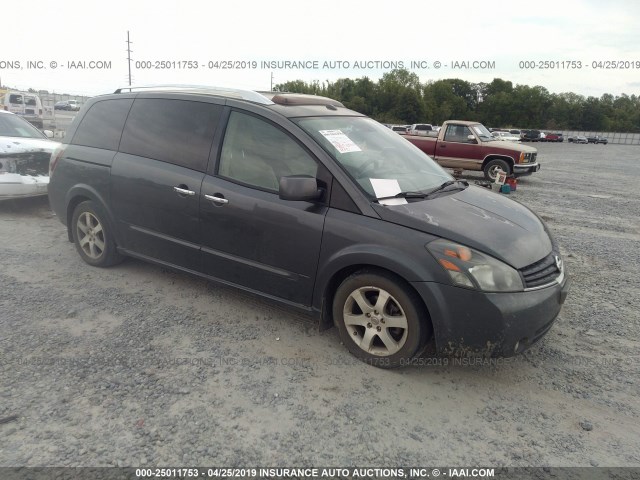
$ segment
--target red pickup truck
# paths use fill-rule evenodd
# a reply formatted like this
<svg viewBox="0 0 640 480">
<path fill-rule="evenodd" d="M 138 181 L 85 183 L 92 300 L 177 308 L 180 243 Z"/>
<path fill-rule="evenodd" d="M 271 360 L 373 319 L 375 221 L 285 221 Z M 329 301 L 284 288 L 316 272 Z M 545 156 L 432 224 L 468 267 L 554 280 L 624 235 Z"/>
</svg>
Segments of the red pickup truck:
<svg viewBox="0 0 640 480">
<path fill-rule="evenodd" d="M 498 169 L 517 176 L 528 175 L 539 170 L 540 166 L 537 162 L 537 150 L 533 147 L 514 142 L 497 141 L 483 125 L 476 122 L 451 120 L 445 122 L 440 130 L 437 138 L 409 135 L 403 136 L 409 141 L 438 162 L 441 166 L 455 169 L 483 171 L 486 178 L 491 181 L 495 180 Z"/>
</svg>

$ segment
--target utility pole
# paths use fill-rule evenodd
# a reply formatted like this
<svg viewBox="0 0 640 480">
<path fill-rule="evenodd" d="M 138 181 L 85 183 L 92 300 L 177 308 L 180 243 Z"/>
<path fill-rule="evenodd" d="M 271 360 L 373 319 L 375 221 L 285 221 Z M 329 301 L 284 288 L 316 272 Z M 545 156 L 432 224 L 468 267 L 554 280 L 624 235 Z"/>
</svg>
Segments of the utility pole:
<svg viewBox="0 0 640 480">
<path fill-rule="evenodd" d="M 270 91 L 273 91 L 273 84 L 274 76 L 272 71 L 271 74 L 271 84 Z"/>
<path fill-rule="evenodd" d="M 129 35 L 129 31 L 127 31 L 127 42 L 126 40 L 127 46 L 127 51 L 128 57 L 127 55 L 128 65 L 128 85 L 131 86 L 131 55 L 132 51 L 130 47 L 131 43 Z"/>
</svg>

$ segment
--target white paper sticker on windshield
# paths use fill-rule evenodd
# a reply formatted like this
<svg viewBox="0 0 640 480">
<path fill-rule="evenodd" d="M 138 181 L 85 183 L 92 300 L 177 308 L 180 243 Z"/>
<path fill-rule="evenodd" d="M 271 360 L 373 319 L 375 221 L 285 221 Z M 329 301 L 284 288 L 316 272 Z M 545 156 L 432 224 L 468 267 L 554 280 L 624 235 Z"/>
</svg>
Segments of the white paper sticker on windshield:
<svg viewBox="0 0 640 480">
<path fill-rule="evenodd" d="M 381 179 L 369 178 L 370 181 L 373 187 L 375 195 L 378 199 L 386 197 L 392 197 L 402 191 L 399 185 L 398 180 L 394 179 Z M 399 205 L 409 203 L 403 198 L 387 198 L 383 200 L 379 200 L 379 203 L 383 205 Z"/>
<path fill-rule="evenodd" d="M 351 139 L 340 130 L 320 130 L 319 132 L 337 149 L 339 153 L 357 152 L 362 150 Z"/>
</svg>

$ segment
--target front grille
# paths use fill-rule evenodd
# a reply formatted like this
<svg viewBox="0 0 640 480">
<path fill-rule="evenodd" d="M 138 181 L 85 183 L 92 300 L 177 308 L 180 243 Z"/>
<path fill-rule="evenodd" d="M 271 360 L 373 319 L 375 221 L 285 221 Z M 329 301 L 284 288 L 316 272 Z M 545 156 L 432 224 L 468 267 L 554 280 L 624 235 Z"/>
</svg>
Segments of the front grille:
<svg viewBox="0 0 640 480">
<path fill-rule="evenodd" d="M 536 153 L 532 153 L 531 156 L 530 161 L 531 163 L 535 163 L 536 161 L 537 155 L 537 151 Z"/>
<path fill-rule="evenodd" d="M 523 276 L 525 284 L 525 288 L 534 288 L 551 283 L 562 273 L 557 264 L 556 258 L 561 258 L 552 252 L 551 254 L 541 260 L 519 270 Z"/>
</svg>

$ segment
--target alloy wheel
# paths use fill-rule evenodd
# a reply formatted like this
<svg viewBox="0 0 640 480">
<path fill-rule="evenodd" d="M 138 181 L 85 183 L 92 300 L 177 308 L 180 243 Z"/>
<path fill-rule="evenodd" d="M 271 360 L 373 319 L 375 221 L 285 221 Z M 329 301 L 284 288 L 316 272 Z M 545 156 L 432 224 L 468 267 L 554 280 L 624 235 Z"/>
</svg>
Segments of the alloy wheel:
<svg viewBox="0 0 640 480">
<path fill-rule="evenodd" d="M 77 236 L 80 247 L 87 256 L 92 259 L 99 259 L 103 254 L 105 247 L 105 239 L 103 229 L 101 224 L 96 216 L 89 212 L 85 211 L 78 217 L 77 224 Z"/>
<path fill-rule="evenodd" d="M 409 332 L 407 318 L 401 305 L 390 293 L 381 288 L 373 286 L 365 286 L 352 291 L 347 298 L 343 310 L 343 320 L 351 339 L 363 350 L 368 353 L 379 356 L 389 356 L 394 354 L 402 348 L 407 338 Z"/>
</svg>

